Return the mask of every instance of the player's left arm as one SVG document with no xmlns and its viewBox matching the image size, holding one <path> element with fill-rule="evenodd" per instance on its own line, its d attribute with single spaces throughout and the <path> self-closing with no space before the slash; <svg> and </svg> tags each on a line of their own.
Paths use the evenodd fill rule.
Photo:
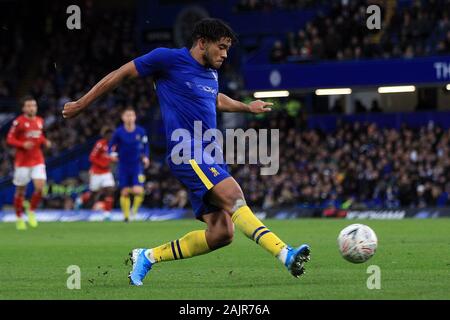
<svg viewBox="0 0 450 320">
<path fill-rule="evenodd" d="M 248 104 L 235 100 L 220 92 L 217 97 L 217 110 L 223 112 L 239 112 L 258 113 L 262 113 L 269 112 L 273 109 L 269 108 L 274 104 L 269 102 L 265 102 L 261 100 L 257 100 L 253 101 Z"/>
<path fill-rule="evenodd" d="M 11 127 L 8 132 L 6 141 L 8 145 L 18 148 L 24 148 L 24 145 L 25 141 L 23 141 L 18 138 L 20 129 L 19 127 L 20 123 L 16 118 L 13 123 Z"/>
<path fill-rule="evenodd" d="M 45 136 L 44 132 L 41 133 L 43 134 L 41 134 L 39 143 L 42 145 L 44 145 L 47 149 L 51 148 L 52 144 L 50 140 Z"/>
<path fill-rule="evenodd" d="M 118 160 L 118 146 L 119 142 L 118 131 L 117 128 L 114 132 L 112 137 L 108 144 L 108 153 L 112 162 L 117 162 Z"/>
<path fill-rule="evenodd" d="M 145 168 L 148 168 L 149 164 L 150 166 L 149 153 L 150 153 L 149 146 L 148 136 L 146 131 L 144 129 L 143 132 L 143 136 L 142 141 L 143 145 L 142 160 Z"/>
</svg>

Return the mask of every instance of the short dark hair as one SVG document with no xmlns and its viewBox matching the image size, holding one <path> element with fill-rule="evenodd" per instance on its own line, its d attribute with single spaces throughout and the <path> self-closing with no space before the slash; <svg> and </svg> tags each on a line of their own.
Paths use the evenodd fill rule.
<svg viewBox="0 0 450 320">
<path fill-rule="evenodd" d="M 219 19 L 213 18 L 204 18 L 195 24 L 194 29 L 192 33 L 192 42 L 194 45 L 196 41 L 201 38 L 205 38 L 206 40 L 215 42 L 219 41 L 223 37 L 227 38 L 231 38 L 232 44 L 237 43 L 237 36 L 228 24 L 223 21 Z"/>
<path fill-rule="evenodd" d="M 113 133 L 113 129 L 112 128 L 108 126 L 105 126 L 101 128 L 100 135 L 104 137 L 104 136 L 108 134 Z"/>
<path fill-rule="evenodd" d="M 128 106 L 123 109 L 122 110 L 121 114 L 122 116 L 125 112 L 130 111 L 136 112 L 134 108 L 132 106 Z"/>
<path fill-rule="evenodd" d="M 20 107 L 23 107 L 27 101 L 33 100 L 37 100 L 31 95 L 27 95 L 23 96 L 20 100 Z"/>
</svg>

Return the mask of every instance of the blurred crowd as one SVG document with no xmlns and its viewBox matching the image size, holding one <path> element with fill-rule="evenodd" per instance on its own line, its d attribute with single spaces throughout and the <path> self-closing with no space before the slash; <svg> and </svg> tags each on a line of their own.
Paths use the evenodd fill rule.
<svg viewBox="0 0 450 320">
<path fill-rule="evenodd" d="M 450 183 L 445 180 L 450 174 L 450 131 L 431 126 L 415 130 L 405 127 L 400 130 L 378 128 L 372 124 L 341 124 L 336 132 L 326 134 L 319 131 L 306 129 L 300 103 L 290 100 L 285 109 L 267 117 L 251 117 L 242 124 L 244 128 L 280 128 L 280 170 L 276 176 L 261 176 L 259 165 L 230 165 L 231 173 L 241 185 L 249 204 L 261 208 L 292 205 L 321 208 L 350 206 L 395 208 L 449 205 Z M 101 100 L 81 117 L 68 121 L 61 118 L 61 110 L 65 103 L 78 98 L 107 73 L 140 54 L 135 46 L 132 15 L 124 12 L 105 11 L 99 12 L 88 6 L 83 13 L 83 29 L 75 31 L 55 27 L 67 16 L 54 13 L 64 7 L 55 2 L 54 7 L 47 12 L 45 41 L 41 43 L 42 58 L 37 61 L 36 75 L 30 83 L 30 93 L 37 98 L 41 115 L 45 120 L 46 137 L 53 142 L 51 149 L 44 151 L 47 159 L 59 156 L 77 146 L 98 137 L 99 131 L 104 124 L 115 128 L 120 122 L 120 110 L 128 104 L 134 105 L 141 123 L 161 117 L 154 94 L 149 91 L 153 81 L 140 79 L 122 86 Z M 280 62 L 292 57 L 311 59 L 346 59 L 364 57 L 390 57 L 413 56 L 438 52 L 450 52 L 449 6 L 442 6 L 446 1 L 432 0 L 427 5 L 427 10 L 422 9 L 418 0 L 414 6 L 396 12 L 385 27 L 378 43 L 374 43 L 372 37 L 365 28 L 366 14 L 362 1 L 334 1 L 329 15 L 319 17 L 297 32 L 288 34 L 286 41 L 277 42 L 272 53 L 272 62 Z M 160 150 L 151 150 L 152 160 L 146 174 L 144 207 L 189 207 L 188 193 L 171 174 Z M 87 190 L 88 172 L 80 172 L 80 177 L 67 179 L 59 183 L 49 181 L 44 206 L 73 209 Z M 18 62 L 23 52 L 23 44 L 18 29 L 6 40 L 17 55 L 0 46 L 0 65 L 8 66 L 0 75 L 0 97 L 11 97 L 21 66 Z M 243 0 L 238 3 L 238 10 L 260 10 L 308 6 L 318 2 L 305 0 Z M 227 63 L 221 71 L 221 91 L 234 97 L 243 84 L 242 76 Z M 11 177 L 13 170 L 13 150 L 7 146 L 4 135 L 0 140 L 0 177 Z M 150 140 L 164 140 L 159 136 L 150 136 Z"/>
<path fill-rule="evenodd" d="M 137 79 L 121 86 L 98 102 L 81 116 L 70 120 L 64 120 L 60 114 L 65 103 L 77 99 L 85 93 L 105 74 L 140 55 L 135 45 L 133 13 L 112 10 L 96 11 L 88 0 L 83 10 L 83 26 L 81 30 L 74 31 L 56 27 L 65 24 L 66 15 L 57 13 L 65 12 L 65 3 L 54 2 L 47 13 L 44 40 L 41 44 L 42 59 L 38 59 L 36 75 L 30 83 L 29 93 L 38 99 L 39 115 L 45 119 L 44 129 L 46 136 L 52 143 L 52 147 L 44 150 L 46 159 L 56 158 L 98 137 L 101 128 L 106 125 L 114 128 L 120 124 L 120 111 L 129 104 L 135 108 L 139 122 L 143 124 L 148 123 L 150 112 L 153 120 L 161 117 L 155 94 L 151 93 L 152 79 Z M 144 205 L 151 206 L 185 207 L 188 201 L 186 192 L 168 172 L 168 168 L 157 161 L 152 161 L 147 173 L 146 194 Z M 51 208 L 73 209 L 88 190 L 88 172 L 80 172 L 79 177 L 66 179 L 60 182 L 48 181 L 44 206 Z M 0 178 L 12 177 L 14 169 L 14 149 L 6 145 L 6 136 L 1 136 L 0 141 Z M 241 75 L 228 65 L 222 72 L 221 92 L 233 93 L 242 86 Z M 9 49 L 2 45 L 0 53 L 0 62 L 9 67 L 5 70 L 14 74 L 19 70 L 18 55 L 11 55 Z M 0 82 L 0 97 L 13 97 L 17 84 L 9 74 L 2 71 Z M 16 32 L 9 39 L 11 47 L 18 51 L 22 50 L 23 34 Z"/>
<path fill-rule="evenodd" d="M 5 98 L 10 99 L 14 93 L 14 88 L 18 85 L 19 79 L 23 72 L 23 67 L 20 61 L 24 58 L 25 52 L 23 37 L 21 35 L 21 26 L 15 23 L 11 23 L 18 18 L 13 16 L 6 10 L 0 10 L 0 20 L 2 23 L 2 28 L 0 28 L 0 38 L 1 42 L 0 51 L 0 66 L 1 70 L 0 75 L 0 99 Z"/>
<path fill-rule="evenodd" d="M 296 9 L 302 9 L 316 6 L 320 3 L 325 3 L 325 0 L 241 0 L 235 6 L 236 10 L 241 12 L 252 11 L 267 11 L 283 9 L 289 10 Z"/>
<path fill-rule="evenodd" d="M 124 84 L 100 100 L 87 112 L 80 117 L 67 121 L 62 118 L 61 111 L 65 103 L 77 99 L 87 92 L 95 83 L 108 73 L 141 54 L 136 47 L 134 12 L 125 12 L 116 9 L 102 10 L 96 9 L 91 1 L 86 1 L 83 11 L 83 25 L 81 30 L 73 30 L 57 27 L 66 24 L 65 3 L 52 2 L 46 17 L 45 34 L 38 50 L 43 56 L 36 61 L 37 70 L 29 84 L 30 88 L 27 92 L 37 99 L 39 107 L 39 115 L 45 119 L 45 134 L 52 143 L 52 148 L 44 150 L 46 158 L 60 155 L 78 145 L 97 137 L 102 126 L 116 127 L 120 122 L 120 110 L 129 105 L 135 108 L 139 120 L 144 123 L 148 120 L 149 112 L 153 112 L 152 119 L 160 115 L 156 95 L 151 92 L 152 78 L 139 78 Z M 221 92 L 231 93 L 243 87 L 242 78 L 229 64 L 221 72 Z M 0 141 L 0 177 L 12 176 L 13 171 L 13 160 L 14 150 L 6 145 L 6 136 L 1 136 Z M 17 62 L 20 56 L 11 54 L 10 48 L 0 45 L 0 66 L 5 62 L 6 70 L 17 75 L 22 66 Z M 17 90 L 17 83 L 12 82 L 13 78 L 2 69 L 0 76 L 0 99 L 3 93 L 5 97 L 12 98 Z M 22 52 L 24 36 L 18 28 L 17 32 L 9 32 L 8 42 L 14 50 Z"/>
<path fill-rule="evenodd" d="M 136 108 L 138 117 L 144 118 L 154 98 L 149 91 L 151 80 L 138 79 L 132 83 L 126 84 L 96 103 L 96 106 L 82 116 L 69 121 L 62 119 L 61 111 L 65 103 L 77 99 L 82 95 L 100 79 L 112 70 L 136 57 L 138 53 L 133 43 L 133 22 L 130 14 L 123 12 L 107 11 L 94 13 L 93 9 L 87 6 L 83 18 L 83 28 L 76 32 L 57 26 L 65 23 L 66 16 L 54 13 L 65 8 L 63 4 L 55 3 L 48 13 L 44 40 L 41 44 L 43 55 L 36 65 L 38 69 L 28 92 L 37 99 L 39 107 L 39 115 L 45 119 L 45 134 L 52 143 L 51 149 L 45 151 L 46 157 L 56 156 L 97 136 L 102 126 L 107 125 L 114 127 L 120 122 L 120 110 L 127 105 L 131 105 Z M 6 136 L 0 139 L 1 150 L 0 157 L 0 177 L 11 175 L 13 171 L 13 150 L 6 145 Z M 2 87 L 2 82 L 0 78 L 0 92 Z M 15 71 L 14 64 L 9 64 Z"/>
<path fill-rule="evenodd" d="M 404 125 L 400 130 L 383 128 L 378 128 L 375 124 L 341 123 L 335 132 L 327 133 L 298 126 L 292 117 L 275 116 L 262 119 L 253 119 L 248 122 L 248 128 L 280 128 L 280 164 L 278 174 L 271 176 L 260 175 L 260 165 L 252 165 L 230 164 L 229 168 L 232 175 L 242 187 L 248 204 L 256 208 L 268 209 L 276 207 L 291 206 L 310 208 L 417 208 L 450 206 L 450 182 L 446 177 L 450 176 L 450 129 L 446 131 L 432 125 L 415 130 Z M 185 188 L 174 178 L 165 162 L 160 159 L 152 159 L 150 167 L 146 171 L 145 196 L 144 207 L 189 208 L 188 194 Z M 77 179 L 70 178 L 60 184 L 49 182 L 50 190 L 47 196 L 47 205 L 72 209 L 83 192 L 87 192 L 88 180 L 87 172 L 82 172 Z M 52 191 L 60 192 L 55 195 Z"/>
<path fill-rule="evenodd" d="M 257 127 L 266 125 L 273 128 L 280 128 L 280 170 L 276 176 L 259 176 L 259 167 L 243 166 L 234 167 L 235 176 L 240 182 L 249 202 L 257 207 L 270 208 L 274 206 L 295 205 L 316 208 L 341 207 L 384 208 L 443 206 L 450 206 L 450 183 L 447 178 L 450 174 L 450 130 L 445 131 L 432 125 L 418 129 L 414 129 L 403 126 L 401 130 L 377 128 L 376 124 L 342 123 L 335 132 L 326 134 L 316 130 L 302 130 L 298 127 L 290 126 L 286 118 L 280 118 L 267 123 L 255 122 L 249 126 Z"/>
<path fill-rule="evenodd" d="M 371 1 L 381 7 L 382 17 L 380 31 L 376 30 L 372 31 L 367 29 L 366 23 L 369 16 L 366 11 L 368 5 L 367 1 L 357 0 L 333 1 L 331 9 L 327 14 L 320 14 L 312 21 L 307 23 L 305 27 L 295 32 L 289 32 L 284 39 L 280 39 L 275 42 L 270 53 L 270 61 L 276 63 L 288 61 L 297 62 L 324 59 L 341 60 L 367 58 L 410 58 L 433 54 L 450 54 L 450 6 L 448 0 L 411 1 L 411 6 L 387 9 L 382 1 Z M 389 14 L 387 21 L 383 20 Z"/>
</svg>

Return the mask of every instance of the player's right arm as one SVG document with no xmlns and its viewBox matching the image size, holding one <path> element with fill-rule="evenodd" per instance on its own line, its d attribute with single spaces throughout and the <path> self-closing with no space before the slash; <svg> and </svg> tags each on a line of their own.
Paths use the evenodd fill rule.
<svg viewBox="0 0 450 320">
<path fill-rule="evenodd" d="M 40 145 L 44 144 L 47 149 L 51 148 L 52 144 L 50 140 L 47 139 L 44 133 L 42 133 L 39 139 L 39 145 Z M 44 122 L 43 118 L 42 120 L 42 124 Z"/>
<path fill-rule="evenodd" d="M 18 137 L 20 129 L 19 127 L 20 123 L 16 118 L 13 123 L 7 135 L 7 139 L 6 141 L 8 145 L 18 148 L 22 148 L 27 150 L 32 148 L 34 146 L 33 142 L 19 139 Z"/>
<path fill-rule="evenodd" d="M 6 140 L 8 145 L 18 148 L 22 148 L 24 143 L 24 141 L 19 140 L 17 137 L 19 123 L 18 120 L 14 120 L 12 125 L 8 132 L 7 136 L 7 140 Z"/>
<path fill-rule="evenodd" d="M 158 71 L 162 71 L 169 67 L 173 56 L 173 52 L 171 49 L 163 48 L 158 48 L 150 52 L 129 62 L 118 69 L 110 73 L 101 80 L 87 93 L 77 101 L 69 102 L 65 104 L 64 109 L 62 113 L 64 118 L 71 118 L 76 116 L 96 100 L 105 94 L 114 89 L 126 80 L 133 79 L 139 76 L 144 77 L 152 74 Z"/>
<path fill-rule="evenodd" d="M 136 69 L 135 64 L 131 61 L 110 73 L 102 79 L 87 93 L 78 100 L 66 103 L 62 113 L 64 118 L 71 118 L 76 116 L 80 113 L 97 99 L 110 91 L 114 89 L 126 80 L 132 79 L 137 77 L 138 73 Z"/>
</svg>

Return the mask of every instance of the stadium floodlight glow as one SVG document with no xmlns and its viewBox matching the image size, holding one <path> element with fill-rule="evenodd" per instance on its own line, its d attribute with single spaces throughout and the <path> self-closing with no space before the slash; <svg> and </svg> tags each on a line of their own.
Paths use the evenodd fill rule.
<svg viewBox="0 0 450 320">
<path fill-rule="evenodd" d="M 349 88 L 336 88 L 332 89 L 317 89 L 315 92 L 315 94 L 319 96 L 324 95 L 347 95 L 352 93 L 352 90 Z"/>
<path fill-rule="evenodd" d="M 447 84 L 446 88 L 449 92 L 450 90 L 450 84 Z"/>
<path fill-rule="evenodd" d="M 280 90 L 278 91 L 262 91 L 254 92 L 254 98 L 271 98 L 284 97 L 288 97 L 290 93 L 286 90 Z"/>
<path fill-rule="evenodd" d="M 409 85 L 411 86 L 395 86 L 379 87 L 378 89 L 378 93 L 398 93 L 415 92 L 416 89 L 415 86 Z"/>
</svg>

